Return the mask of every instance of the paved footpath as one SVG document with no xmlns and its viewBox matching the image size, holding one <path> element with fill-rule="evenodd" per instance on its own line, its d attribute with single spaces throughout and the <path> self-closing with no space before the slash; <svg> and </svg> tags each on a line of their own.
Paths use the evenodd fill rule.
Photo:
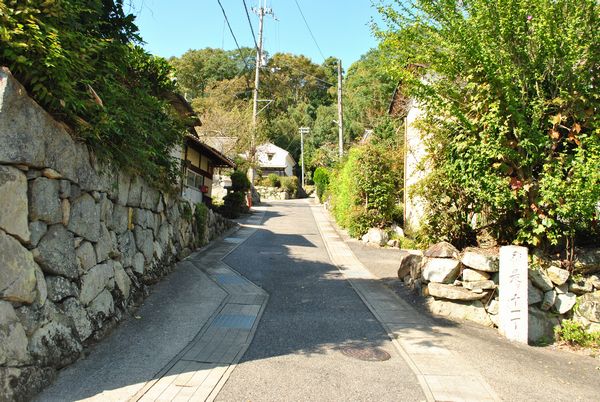
<svg viewBox="0 0 600 402">
<path fill-rule="evenodd" d="M 129 318 L 109 337 L 95 347 L 88 357 L 61 371 L 56 381 L 37 397 L 38 401 L 62 401 L 85 400 L 110 401 L 201 401 L 213 399 L 249 345 L 267 301 L 268 295 L 221 261 L 258 229 L 264 215 L 263 207 L 257 213 L 242 222 L 241 229 L 229 233 L 229 236 L 215 242 L 206 249 L 193 254 L 178 264 L 176 270 L 155 287 L 136 314 L 139 319 Z"/>
</svg>

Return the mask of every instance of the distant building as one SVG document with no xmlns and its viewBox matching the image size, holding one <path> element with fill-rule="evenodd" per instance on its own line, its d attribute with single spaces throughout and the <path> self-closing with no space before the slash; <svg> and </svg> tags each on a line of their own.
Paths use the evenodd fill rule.
<svg viewBox="0 0 600 402">
<path fill-rule="evenodd" d="M 222 153 L 202 141 L 198 135 L 198 129 L 202 123 L 184 97 L 172 92 L 168 97 L 169 102 L 180 115 L 188 120 L 188 132 L 185 137 L 183 145 L 173 149 L 171 155 L 181 160 L 181 165 L 183 180 L 181 184 L 181 196 L 194 205 L 198 203 L 212 204 L 212 191 L 215 168 L 235 168 L 235 163 Z"/>
<path fill-rule="evenodd" d="M 279 176 L 293 176 L 296 163 L 294 159 L 289 152 L 271 143 L 266 143 L 256 148 L 256 154 L 258 165 L 263 177 L 264 177 L 270 174 L 276 174 Z"/>
</svg>

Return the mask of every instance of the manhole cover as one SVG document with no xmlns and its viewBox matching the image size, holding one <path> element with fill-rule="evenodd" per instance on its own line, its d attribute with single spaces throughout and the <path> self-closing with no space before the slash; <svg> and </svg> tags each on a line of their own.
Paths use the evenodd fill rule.
<svg viewBox="0 0 600 402">
<path fill-rule="evenodd" d="M 373 347 L 363 347 L 349 346 L 341 349 L 341 351 L 345 356 L 365 361 L 383 361 L 388 360 L 392 357 L 387 352 L 379 348 Z"/>
</svg>

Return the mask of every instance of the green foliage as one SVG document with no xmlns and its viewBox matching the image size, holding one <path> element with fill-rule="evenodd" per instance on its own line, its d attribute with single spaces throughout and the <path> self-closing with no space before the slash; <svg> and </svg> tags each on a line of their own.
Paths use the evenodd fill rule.
<svg viewBox="0 0 600 402">
<path fill-rule="evenodd" d="M 264 179 L 264 183 L 269 187 L 273 187 L 280 188 L 282 184 L 280 178 L 277 174 L 271 173 Z"/>
<path fill-rule="evenodd" d="M 290 195 L 293 198 L 297 197 L 298 194 L 299 182 L 298 178 L 295 176 L 292 176 L 288 177 L 282 177 L 281 180 L 281 187 L 287 191 Z"/>
<path fill-rule="evenodd" d="M 396 150 L 389 150 L 373 144 L 365 144 L 351 149 L 347 159 L 340 164 L 332 173 L 329 185 L 334 216 L 339 225 L 348 229 L 350 234 L 355 237 L 361 236 L 371 227 L 382 227 L 391 222 L 392 217 L 399 194 L 398 190 L 402 174 L 397 158 L 400 153 Z"/>
<path fill-rule="evenodd" d="M 588 332 L 582 324 L 573 320 L 563 320 L 560 326 L 555 326 L 555 332 L 556 338 L 572 345 L 595 348 L 600 348 L 600 332 Z"/>
<path fill-rule="evenodd" d="M 326 193 L 328 188 L 330 178 L 329 177 L 330 175 L 329 170 L 323 167 L 318 167 L 315 171 L 313 176 L 313 180 L 315 184 L 316 188 L 316 193 L 319 201 L 323 203 L 323 197 Z"/>
<path fill-rule="evenodd" d="M 247 212 L 248 208 L 246 202 L 246 195 L 251 186 L 250 182 L 245 173 L 237 170 L 231 173 L 232 186 L 228 193 L 223 199 L 223 205 L 218 208 L 219 213 L 228 218 L 236 218 L 240 216 L 240 214 Z"/>
<path fill-rule="evenodd" d="M 172 146 L 182 139 L 183 128 L 177 118 L 172 115 L 169 105 L 163 100 L 164 93 L 175 89 L 169 77 L 171 70 L 165 60 L 150 55 L 133 43 L 140 41 L 133 16 L 124 12 L 122 0 L 90 0 L 85 2 L 74 0 L 52 1 L 35 0 L 25 1 L 7 0 L 0 3 L 0 64 L 7 65 L 36 101 L 57 118 L 68 124 L 78 136 L 85 140 L 99 157 L 112 161 L 136 174 L 141 174 L 155 183 L 171 183 L 179 171 L 168 153 Z"/>
<path fill-rule="evenodd" d="M 415 192 L 425 200 L 428 207 L 425 234 L 432 242 L 444 238 L 456 244 L 472 242 L 474 238 L 473 217 L 500 241 L 537 246 L 565 244 L 578 232 L 588 229 L 598 216 L 597 207 L 600 197 L 600 97 L 598 89 L 600 52 L 600 4 L 594 0 L 478 0 L 463 2 L 436 0 L 417 0 L 409 3 L 397 1 L 395 7 L 380 7 L 389 29 L 379 32 L 389 68 L 402 79 L 404 93 L 417 101 L 424 113 L 420 126 L 428 152 L 429 176 Z"/>
<path fill-rule="evenodd" d="M 207 225 L 208 221 L 207 219 L 208 215 L 208 208 L 204 203 L 199 203 L 195 205 L 194 216 L 194 220 L 196 231 L 201 242 L 205 241 L 204 240 L 207 229 Z"/>
<path fill-rule="evenodd" d="M 251 184 L 248 178 L 244 172 L 237 170 L 233 172 L 230 175 L 232 183 L 231 190 L 235 192 L 245 192 L 249 190 L 251 186 Z"/>
</svg>

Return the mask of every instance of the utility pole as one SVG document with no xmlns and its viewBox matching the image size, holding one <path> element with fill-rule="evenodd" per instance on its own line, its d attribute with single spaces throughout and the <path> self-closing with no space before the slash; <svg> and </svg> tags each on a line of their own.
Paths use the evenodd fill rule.
<svg viewBox="0 0 600 402">
<path fill-rule="evenodd" d="M 305 134 L 309 134 L 310 130 L 310 128 L 306 127 L 300 127 L 299 130 L 301 137 L 301 185 L 304 190 L 305 184 L 305 177 L 304 158 L 304 136 Z"/>
<path fill-rule="evenodd" d="M 257 123 L 260 77 L 260 68 L 262 64 L 263 43 L 263 20 L 265 15 L 273 15 L 272 9 L 266 7 L 266 0 L 259 0 L 259 7 L 251 9 L 258 15 L 259 19 L 258 46 L 256 50 L 255 81 L 253 93 L 253 104 L 252 127 L 250 157 L 250 161 L 254 162 L 256 151 L 256 139 Z M 251 166 L 249 173 L 249 178 L 252 184 L 254 183 L 255 174 L 254 167 Z"/>
<path fill-rule="evenodd" d="M 338 59 L 338 88 L 337 92 L 338 96 L 338 127 L 339 157 L 341 158 L 343 155 L 343 117 L 342 94 L 342 64 L 341 59 Z"/>
</svg>

